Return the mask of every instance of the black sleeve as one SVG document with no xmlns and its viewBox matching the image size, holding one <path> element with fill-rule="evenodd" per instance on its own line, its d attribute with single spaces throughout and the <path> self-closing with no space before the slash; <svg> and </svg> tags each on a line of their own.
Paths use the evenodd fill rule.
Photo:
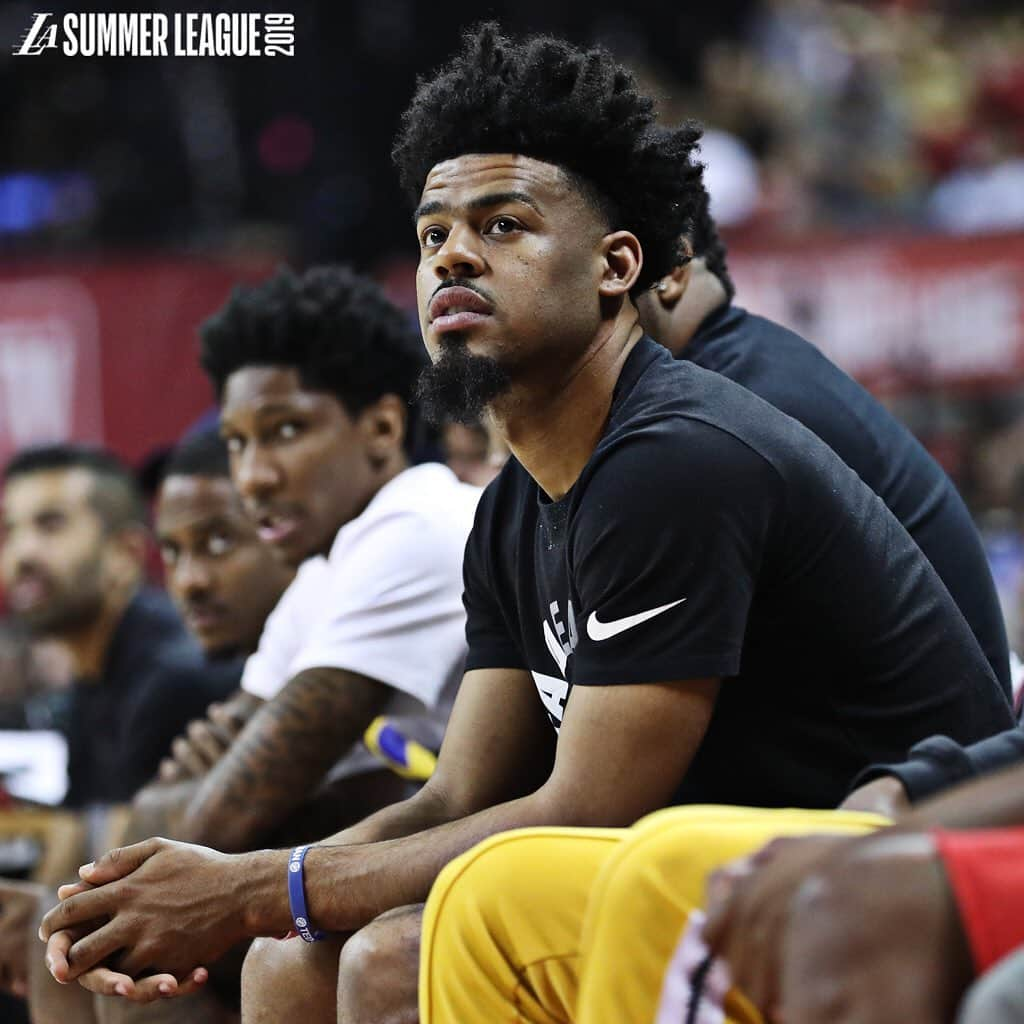
<svg viewBox="0 0 1024 1024">
<path fill-rule="evenodd" d="M 909 752 L 908 760 L 900 764 L 870 765 L 855 778 L 852 790 L 885 775 L 894 775 L 902 782 L 913 804 L 968 780 L 996 772 L 1001 769 L 1024 762 L 1024 732 L 1018 726 L 964 747 L 946 736 L 931 737 L 914 746 Z"/>
<path fill-rule="evenodd" d="M 733 676 L 738 673 L 750 606 L 772 523 L 784 500 L 783 482 L 771 465 L 734 436 L 700 421 L 669 421 L 639 429 L 611 451 L 589 481 L 573 525 L 569 567 L 575 586 L 578 642 L 574 652 L 575 685 L 608 685 Z"/>
<path fill-rule="evenodd" d="M 527 663 L 513 635 L 497 595 L 501 592 L 495 578 L 500 569 L 495 562 L 496 507 L 501 500 L 509 500 L 509 494 L 499 495 L 497 481 L 485 491 L 478 505 L 473 528 L 468 539 L 463 562 L 464 606 L 467 614 L 466 631 L 468 652 L 464 670 L 491 668 L 528 668 Z"/>
<path fill-rule="evenodd" d="M 207 664 L 174 663 L 155 665 L 138 688 L 138 698 L 133 704 L 127 723 L 121 763 L 125 776 L 125 790 L 134 793 L 154 778 L 161 760 L 169 753 L 172 741 L 182 733 L 191 721 L 205 717 L 209 704 L 225 699 L 237 690 L 241 681 L 242 660 Z"/>
</svg>

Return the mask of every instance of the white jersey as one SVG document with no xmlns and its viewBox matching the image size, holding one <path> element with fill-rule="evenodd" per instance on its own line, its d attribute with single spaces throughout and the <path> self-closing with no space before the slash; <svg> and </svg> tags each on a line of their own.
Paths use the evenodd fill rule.
<svg viewBox="0 0 1024 1024">
<path fill-rule="evenodd" d="M 383 713 L 393 718 L 405 734 L 432 749 L 438 749 L 462 672 L 466 652 L 465 615 L 462 600 L 462 561 L 480 490 L 461 483 L 446 466 L 433 463 L 408 468 L 380 489 L 362 513 L 339 530 L 328 556 L 311 557 L 302 566 L 266 622 L 257 650 L 246 662 L 241 687 L 266 701 L 275 697 L 294 676 L 306 669 L 335 668 L 357 673 L 387 685 L 392 691 Z M 360 742 L 331 774 L 352 775 L 381 765 Z"/>
</svg>

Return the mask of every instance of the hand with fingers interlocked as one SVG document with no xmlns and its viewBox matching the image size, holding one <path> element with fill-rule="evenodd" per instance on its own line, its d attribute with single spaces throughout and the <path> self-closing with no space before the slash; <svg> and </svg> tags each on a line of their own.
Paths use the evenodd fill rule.
<svg viewBox="0 0 1024 1024">
<path fill-rule="evenodd" d="M 246 871 L 233 862 L 241 859 L 206 848 L 157 838 L 113 851 L 80 870 L 81 881 L 59 889 L 60 903 L 44 917 L 38 935 L 46 944 L 46 965 L 55 979 L 63 984 L 75 980 L 90 991 L 140 1002 L 189 994 L 205 983 L 208 977 L 207 967 L 245 936 Z"/>
</svg>

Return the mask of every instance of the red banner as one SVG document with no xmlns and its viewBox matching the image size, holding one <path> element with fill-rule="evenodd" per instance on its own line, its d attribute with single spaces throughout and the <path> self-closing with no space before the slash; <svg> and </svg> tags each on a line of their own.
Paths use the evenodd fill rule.
<svg viewBox="0 0 1024 1024">
<path fill-rule="evenodd" d="M 781 243 L 770 246 L 737 245 L 729 252 L 740 305 L 785 324 L 817 344 L 839 365 L 875 389 L 894 391 L 941 385 L 998 387 L 1015 386 L 1024 381 L 1024 235 L 969 238 L 952 236 Z"/>
<path fill-rule="evenodd" d="M 235 283 L 262 279 L 270 270 L 269 264 L 233 266 L 202 262 L 140 259 L 132 262 L 72 266 L 0 268 L 0 463 L 23 445 L 69 439 L 104 442 L 134 463 L 157 446 L 170 444 L 213 403 L 210 388 L 198 365 L 197 326 L 223 303 Z"/>
</svg>

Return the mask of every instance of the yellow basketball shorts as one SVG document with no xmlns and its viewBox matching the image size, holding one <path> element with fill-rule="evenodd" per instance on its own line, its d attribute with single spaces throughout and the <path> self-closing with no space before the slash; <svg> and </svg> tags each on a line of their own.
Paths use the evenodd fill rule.
<svg viewBox="0 0 1024 1024">
<path fill-rule="evenodd" d="M 663 977 L 690 912 L 702 906 L 707 876 L 719 867 L 755 851 L 774 837 L 822 832 L 866 833 L 887 823 L 876 815 L 848 812 L 689 806 L 658 811 L 629 829 L 533 828 L 500 834 L 485 841 L 449 864 L 436 881 L 425 910 L 420 981 L 421 1024 L 567 1024 L 648 1024 L 655 1019 Z M 762 1018 L 734 988 L 725 999 L 726 1019 L 742 1024 L 760 1024 Z"/>
</svg>

